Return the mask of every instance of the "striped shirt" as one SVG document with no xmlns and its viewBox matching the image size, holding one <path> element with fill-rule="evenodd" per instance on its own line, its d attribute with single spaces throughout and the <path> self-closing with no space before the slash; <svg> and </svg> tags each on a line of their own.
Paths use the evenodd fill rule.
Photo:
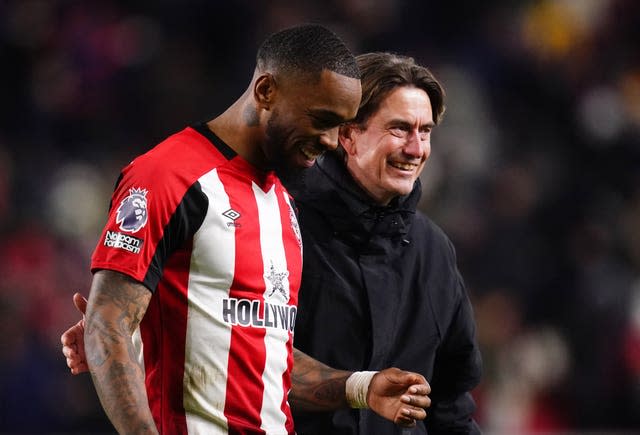
<svg viewBox="0 0 640 435">
<path fill-rule="evenodd" d="M 293 337 L 302 264 L 301 238 L 291 197 L 273 172 L 260 171 L 245 161 L 204 126 L 186 128 L 137 158 L 123 170 L 113 193 L 108 221 L 92 258 L 92 271 L 107 269 L 122 272 L 141 282 L 153 292 L 147 311 L 133 338 L 145 369 L 146 387 L 151 410 L 161 434 L 293 434 L 294 428 L 287 398 L 291 385 Z"/>
</svg>

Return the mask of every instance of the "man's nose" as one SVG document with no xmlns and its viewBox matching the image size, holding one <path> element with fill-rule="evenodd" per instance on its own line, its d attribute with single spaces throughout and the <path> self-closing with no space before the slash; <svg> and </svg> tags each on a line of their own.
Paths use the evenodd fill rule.
<svg viewBox="0 0 640 435">
<path fill-rule="evenodd" d="M 428 149 L 429 147 L 428 139 L 423 141 L 421 138 L 421 133 L 417 130 L 413 130 L 408 134 L 406 143 L 403 149 L 403 152 L 408 155 L 417 158 L 421 158 Z"/>
<path fill-rule="evenodd" d="M 319 138 L 319 143 L 327 150 L 331 150 L 331 151 L 336 149 L 338 144 L 338 126 L 322 133 Z"/>
</svg>

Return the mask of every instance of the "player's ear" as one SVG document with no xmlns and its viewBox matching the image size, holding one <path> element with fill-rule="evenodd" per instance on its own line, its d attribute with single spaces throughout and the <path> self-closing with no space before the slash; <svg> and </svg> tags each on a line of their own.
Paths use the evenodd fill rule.
<svg viewBox="0 0 640 435">
<path fill-rule="evenodd" d="M 253 89 L 253 95 L 257 107 L 262 109 L 269 110 L 273 104 L 276 92 L 276 85 L 274 76 L 270 73 L 263 73 L 257 77 Z"/>
</svg>

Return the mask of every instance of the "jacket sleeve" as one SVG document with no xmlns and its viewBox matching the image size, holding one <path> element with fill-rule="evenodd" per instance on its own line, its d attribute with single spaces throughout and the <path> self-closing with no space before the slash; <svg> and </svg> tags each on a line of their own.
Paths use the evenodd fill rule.
<svg viewBox="0 0 640 435">
<path fill-rule="evenodd" d="M 453 311 L 450 324 L 444 335 L 442 344 L 436 356 L 432 381 L 432 406 L 427 411 L 429 416 L 426 422 L 429 435 L 444 434 L 480 434 L 480 430 L 472 416 L 476 408 L 475 403 L 470 392 L 480 381 L 482 369 L 481 357 L 475 335 L 476 330 L 472 307 L 468 297 L 462 280 L 456 268 L 455 273 L 456 284 Z"/>
</svg>

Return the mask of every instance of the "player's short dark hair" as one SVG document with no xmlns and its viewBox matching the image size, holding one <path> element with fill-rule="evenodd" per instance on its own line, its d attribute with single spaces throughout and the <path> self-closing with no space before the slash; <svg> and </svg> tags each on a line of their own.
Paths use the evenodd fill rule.
<svg viewBox="0 0 640 435">
<path fill-rule="evenodd" d="M 365 125 L 369 118 L 378 111 L 381 103 L 389 93 L 399 87 L 410 86 L 424 90 L 430 98 L 433 115 L 433 122 L 437 124 L 441 120 L 445 110 L 444 100 L 445 96 L 444 90 L 428 68 L 418 65 L 413 58 L 385 52 L 375 52 L 360 55 L 356 57 L 359 68 L 361 72 L 362 97 L 358 112 L 354 122 L 358 124 Z"/>
<path fill-rule="evenodd" d="M 341 39 L 329 29 L 317 24 L 306 24 L 285 29 L 270 35 L 262 44 L 258 50 L 256 58 L 257 67 L 262 70 L 272 69 L 278 72 L 289 73 L 295 72 L 310 73 L 317 77 L 325 69 L 352 78 L 360 78 L 359 70 L 354 56 Z"/>
</svg>

